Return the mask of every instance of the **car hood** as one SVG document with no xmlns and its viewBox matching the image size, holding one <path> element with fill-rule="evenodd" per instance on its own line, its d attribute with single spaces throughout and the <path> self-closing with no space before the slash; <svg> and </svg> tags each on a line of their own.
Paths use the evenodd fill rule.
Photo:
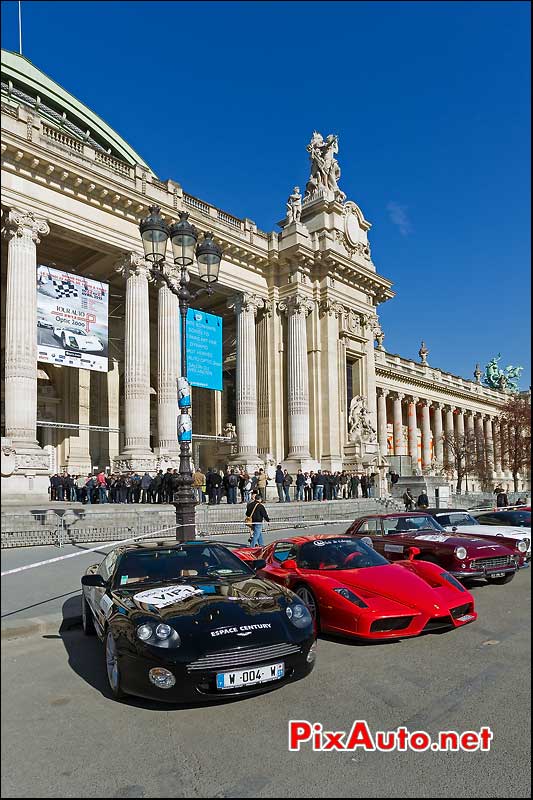
<svg viewBox="0 0 533 800">
<path fill-rule="evenodd" d="M 470 555 L 474 552 L 479 553 L 480 557 L 484 555 L 488 556 L 493 554 L 497 551 L 507 554 L 510 552 L 508 547 L 494 543 L 488 543 L 486 538 L 477 537 L 469 533 L 453 533 L 447 532 L 437 533 L 422 532 L 418 534 L 412 534 L 412 539 L 417 543 L 432 542 L 436 545 L 443 544 L 451 548 L 462 546 L 466 548 Z"/>
<path fill-rule="evenodd" d="M 287 639 L 296 630 L 283 611 L 295 598 L 292 592 L 267 580 L 255 577 L 232 581 L 209 580 L 199 581 L 188 579 L 184 582 L 169 582 L 126 588 L 118 588 L 112 591 L 112 598 L 120 613 L 126 616 L 136 625 L 151 618 L 170 625 L 177 630 L 187 650 L 224 649 L 228 647 L 268 643 Z"/>
<path fill-rule="evenodd" d="M 351 570 L 337 570 L 332 573 L 333 579 L 346 586 L 364 599 L 366 593 L 393 601 L 414 610 L 424 609 L 434 613 L 434 606 L 439 597 L 439 590 L 431 587 L 423 578 L 399 564 L 387 564 L 387 565 Z M 457 592 L 458 602 L 461 594 Z M 444 607 L 446 602 L 442 599 Z"/>
<path fill-rule="evenodd" d="M 529 538 L 524 532 L 524 528 L 509 526 L 503 526 L 481 525 L 462 525 L 454 526 L 457 532 L 463 534 L 468 534 L 472 535 L 472 532 L 475 531 L 475 535 L 505 536 L 518 539 Z M 446 530 L 451 530 L 451 526 L 446 526 Z"/>
</svg>

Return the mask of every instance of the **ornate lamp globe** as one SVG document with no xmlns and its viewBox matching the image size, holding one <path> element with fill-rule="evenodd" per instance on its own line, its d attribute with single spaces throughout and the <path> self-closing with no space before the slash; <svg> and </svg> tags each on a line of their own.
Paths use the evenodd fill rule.
<svg viewBox="0 0 533 800">
<path fill-rule="evenodd" d="M 171 226 L 170 231 L 170 235 L 174 259 L 174 263 L 181 267 L 187 267 L 193 264 L 194 258 L 194 251 L 198 238 L 198 232 L 196 228 L 188 222 L 188 213 L 183 211 L 179 213 L 179 221 Z"/>
<path fill-rule="evenodd" d="M 222 257 L 222 249 L 213 241 L 213 234 L 207 231 L 204 235 L 204 239 L 198 246 L 196 252 L 200 279 L 209 284 L 214 283 L 218 280 L 220 265 Z"/>
<path fill-rule="evenodd" d="M 160 207 L 156 205 L 149 206 L 150 215 L 142 220 L 139 225 L 146 260 L 150 261 L 156 265 L 161 265 L 165 259 L 165 255 L 169 230 L 167 225 L 160 214 Z"/>
</svg>

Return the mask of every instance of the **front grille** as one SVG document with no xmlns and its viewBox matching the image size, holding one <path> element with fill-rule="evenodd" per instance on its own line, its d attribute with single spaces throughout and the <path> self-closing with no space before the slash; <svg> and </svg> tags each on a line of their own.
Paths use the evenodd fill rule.
<svg viewBox="0 0 533 800">
<path fill-rule="evenodd" d="M 473 569 L 489 569 L 501 567 L 506 567 L 511 565 L 511 556 L 504 556 L 500 557 L 497 557 L 480 559 L 476 559 L 470 563 Z"/>
<path fill-rule="evenodd" d="M 449 615 L 444 617 L 440 617 L 429 620 L 424 627 L 423 632 L 428 632 L 434 630 L 451 627 L 452 623 Z"/>
<path fill-rule="evenodd" d="M 462 616 L 469 613 L 471 610 L 471 605 L 472 604 L 468 603 L 451 609 L 451 614 L 454 619 L 457 619 Z"/>
<path fill-rule="evenodd" d="M 372 623 L 370 629 L 371 632 L 385 632 L 407 628 L 413 618 L 412 616 L 405 616 L 401 617 L 387 618 L 378 620 Z"/>
<path fill-rule="evenodd" d="M 240 650 L 234 650 L 211 653 L 204 656 L 197 660 L 190 663 L 187 667 L 188 671 L 228 669 L 237 669 L 241 666 L 258 663 L 264 661 L 272 661 L 282 657 L 296 654 L 301 652 L 300 646 L 287 643 L 280 643 L 262 647 L 258 647 Z"/>
</svg>

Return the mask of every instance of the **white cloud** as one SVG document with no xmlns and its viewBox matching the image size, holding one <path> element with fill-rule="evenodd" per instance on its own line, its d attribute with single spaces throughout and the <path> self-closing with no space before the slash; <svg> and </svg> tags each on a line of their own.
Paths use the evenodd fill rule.
<svg viewBox="0 0 533 800">
<path fill-rule="evenodd" d="M 398 228 L 401 235 L 405 237 L 409 235 L 413 230 L 412 225 L 407 212 L 408 207 L 400 204 L 394 201 L 391 201 L 387 204 L 387 208 L 391 222 Z"/>
</svg>

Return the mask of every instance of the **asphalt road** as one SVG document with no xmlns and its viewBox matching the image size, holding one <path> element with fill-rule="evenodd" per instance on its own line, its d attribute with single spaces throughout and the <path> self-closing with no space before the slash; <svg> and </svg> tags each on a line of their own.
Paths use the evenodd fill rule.
<svg viewBox="0 0 533 800">
<path fill-rule="evenodd" d="M 341 640 L 319 638 L 317 666 L 308 678 L 263 696 L 211 706 L 178 708 L 132 699 L 123 705 L 110 699 L 106 682 L 103 649 L 97 640 L 85 637 L 79 628 L 2 642 L 2 797 L 381 797 L 530 797 L 530 570 L 523 570 L 509 585 L 498 587 L 479 583 L 473 588 L 480 619 L 475 623 L 454 631 L 379 645 L 354 644 Z M 288 752 L 287 733 L 289 719 L 307 719 L 333 731 L 348 730 L 354 720 L 366 720 L 371 731 L 392 730 L 404 724 L 410 731 L 425 730 L 433 736 L 440 730 L 476 730 L 489 725 L 494 733 L 491 752 L 315 753 L 307 745 L 299 752 Z"/>
</svg>

